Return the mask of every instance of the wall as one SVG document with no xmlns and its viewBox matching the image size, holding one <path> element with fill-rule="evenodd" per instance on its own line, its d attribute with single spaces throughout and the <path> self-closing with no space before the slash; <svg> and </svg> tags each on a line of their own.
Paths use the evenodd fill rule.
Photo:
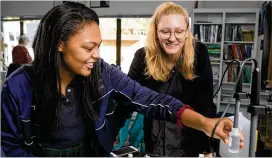
<svg viewBox="0 0 272 158">
<path fill-rule="evenodd" d="M 163 1 L 110 1 L 110 8 L 95 8 L 94 10 L 101 16 L 106 16 L 127 15 L 152 15 L 155 9 Z M 39 16 L 43 15 L 50 9 L 54 6 L 62 3 L 62 1 L 2 1 L 1 16 Z M 201 8 L 255 8 L 259 8 L 261 3 L 262 2 L 256 1 L 199 1 L 198 7 Z M 176 1 L 176 3 L 181 5 L 186 8 L 188 12 L 192 12 L 194 7 L 195 1 Z M 88 1 L 81 1 L 81 3 L 88 4 Z"/>
<path fill-rule="evenodd" d="M 202 2 L 202 7 L 205 8 L 260 8 L 261 6 L 262 1 L 202 1 L 201 4 Z"/>
<path fill-rule="evenodd" d="M 110 4 L 110 8 L 96 8 L 95 11 L 97 11 L 98 14 L 102 16 L 108 15 L 112 16 L 113 15 L 152 15 L 157 6 L 163 2 L 159 1 L 139 1 L 141 2 L 133 1 L 132 2 L 126 1 L 111 1 Z M 181 5 L 188 10 L 190 10 L 191 11 L 194 7 L 194 2 L 192 1 L 178 1 L 180 2 L 176 2 L 176 3 Z"/>
<path fill-rule="evenodd" d="M 5 17 L 6 16 L 39 16 L 43 15 L 53 7 L 53 1 L 1 1 L 1 16 Z"/>
</svg>

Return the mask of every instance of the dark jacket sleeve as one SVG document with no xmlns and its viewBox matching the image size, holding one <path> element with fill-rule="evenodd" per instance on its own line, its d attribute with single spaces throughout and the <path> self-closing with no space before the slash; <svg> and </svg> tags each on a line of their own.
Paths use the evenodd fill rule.
<svg viewBox="0 0 272 158">
<path fill-rule="evenodd" d="M 216 115 L 216 107 L 214 103 L 213 102 L 213 79 L 212 68 L 211 66 L 207 48 L 204 44 L 200 43 L 196 43 L 197 63 L 197 76 L 196 80 L 194 100 L 195 100 L 193 107 L 196 112 L 198 112 L 207 117 L 215 117 Z M 192 152 L 196 152 L 201 153 L 206 152 L 210 152 L 210 147 L 209 149 L 210 144 L 209 140 L 210 138 L 203 133 L 203 132 L 192 129 L 188 129 L 187 133 L 189 141 L 194 142 L 198 141 L 198 144 L 192 143 L 188 143 L 188 148 L 195 148 L 195 151 L 192 150 Z"/>
<path fill-rule="evenodd" d="M 130 66 L 129 73 L 128 71 L 128 76 L 132 79 L 141 84 L 141 79 L 142 79 L 146 76 L 143 74 L 145 71 L 145 57 L 144 48 L 141 48 L 139 49 L 135 52 L 134 57 Z"/>
<path fill-rule="evenodd" d="M 20 122 L 20 109 L 19 105 L 22 104 L 22 101 L 19 101 L 16 96 L 12 91 L 8 83 L 4 83 L 1 95 L 1 147 L 5 155 L 6 156 L 19 157 L 30 157 L 34 156 L 33 154 L 24 149 L 24 142 L 23 137 L 20 133 L 19 126 Z"/>
<path fill-rule="evenodd" d="M 29 53 L 27 49 L 28 48 L 24 48 L 26 49 L 24 54 L 25 60 L 26 63 L 30 63 L 32 60 L 32 58 Z"/>
<path fill-rule="evenodd" d="M 203 44 L 198 42 L 197 45 L 198 45 L 196 49 L 197 51 L 197 66 L 198 72 L 196 82 L 197 83 L 196 87 L 196 91 L 195 100 L 195 108 L 194 109 L 198 112 L 206 116 L 211 117 L 215 117 L 216 113 L 216 107 L 214 103 L 213 102 L 213 76 L 212 69 L 210 61 L 207 47 Z"/>
<path fill-rule="evenodd" d="M 152 118 L 160 120 L 165 120 L 176 123 L 178 118 L 176 117 L 176 113 L 183 105 L 183 103 L 178 100 L 173 98 L 173 97 L 162 94 L 160 94 L 140 85 L 140 84 L 135 81 L 131 79 L 117 68 L 109 65 L 103 61 L 101 62 L 104 62 L 105 68 L 110 77 L 111 83 L 113 87 L 117 92 L 121 93 L 127 97 L 127 98 L 131 103 L 132 104 L 127 104 L 125 105 L 130 105 L 131 110 L 138 112 L 144 115 L 149 118 Z"/>
</svg>

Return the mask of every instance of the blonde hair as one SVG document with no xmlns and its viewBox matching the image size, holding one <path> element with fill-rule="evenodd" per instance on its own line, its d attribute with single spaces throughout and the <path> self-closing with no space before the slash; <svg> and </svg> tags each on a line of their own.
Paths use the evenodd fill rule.
<svg viewBox="0 0 272 158">
<path fill-rule="evenodd" d="M 187 22 L 187 36 L 183 47 L 182 58 L 181 71 L 183 75 L 186 80 L 193 80 L 195 76 L 194 73 L 194 49 L 193 36 L 189 28 L 189 16 L 187 11 L 182 7 L 172 2 L 167 2 L 161 4 L 155 11 L 152 17 L 151 23 L 149 29 L 147 37 L 147 45 L 145 49 L 146 53 L 146 57 L 145 57 L 147 65 L 145 72 L 146 76 L 152 77 L 156 80 L 161 81 L 166 81 L 169 79 L 169 75 L 171 70 L 166 66 L 168 61 L 166 54 L 161 47 L 157 37 L 157 26 L 162 16 L 176 14 L 180 14 L 184 16 Z"/>
</svg>

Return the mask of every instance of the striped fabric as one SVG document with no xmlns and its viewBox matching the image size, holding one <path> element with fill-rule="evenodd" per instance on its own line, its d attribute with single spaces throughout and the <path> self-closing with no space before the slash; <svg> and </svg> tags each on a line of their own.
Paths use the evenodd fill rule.
<svg viewBox="0 0 272 158">
<path fill-rule="evenodd" d="M 47 157 L 80 157 L 84 156 L 84 144 L 80 144 L 80 145 L 73 148 L 58 150 L 60 149 L 55 149 L 43 147 L 43 155 Z"/>
</svg>

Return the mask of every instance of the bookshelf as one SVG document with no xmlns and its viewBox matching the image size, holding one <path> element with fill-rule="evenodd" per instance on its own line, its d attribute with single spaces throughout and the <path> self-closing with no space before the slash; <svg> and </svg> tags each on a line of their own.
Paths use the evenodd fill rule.
<svg viewBox="0 0 272 158">
<path fill-rule="evenodd" d="M 223 73 L 226 68 L 228 63 L 233 59 L 237 59 L 242 61 L 248 58 L 256 58 L 257 56 L 258 32 L 259 8 L 229 9 L 218 9 L 201 8 L 193 10 L 192 19 L 192 26 L 191 28 L 195 39 L 203 43 L 207 46 L 210 58 L 213 73 L 214 93 L 219 86 Z M 222 111 L 226 105 L 234 86 L 236 79 L 236 68 L 235 64 L 231 64 L 233 65 L 228 69 L 224 78 L 223 83 L 221 89 L 215 97 L 214 102 L 217 106 L 217 112 Z M 243 84 L 243 91 L 247 91 L 250 92 L 251 81 L 252 63 L 248 62 L 244 71 L 242 80 Z M 241 107 L 249 104 L 249 99 L 245 100 L 241 100 Z M 233 106 L 236 103 L 232 102 Z M 231 113 L 233 112 L 231 109 Z"/>
</svg>

